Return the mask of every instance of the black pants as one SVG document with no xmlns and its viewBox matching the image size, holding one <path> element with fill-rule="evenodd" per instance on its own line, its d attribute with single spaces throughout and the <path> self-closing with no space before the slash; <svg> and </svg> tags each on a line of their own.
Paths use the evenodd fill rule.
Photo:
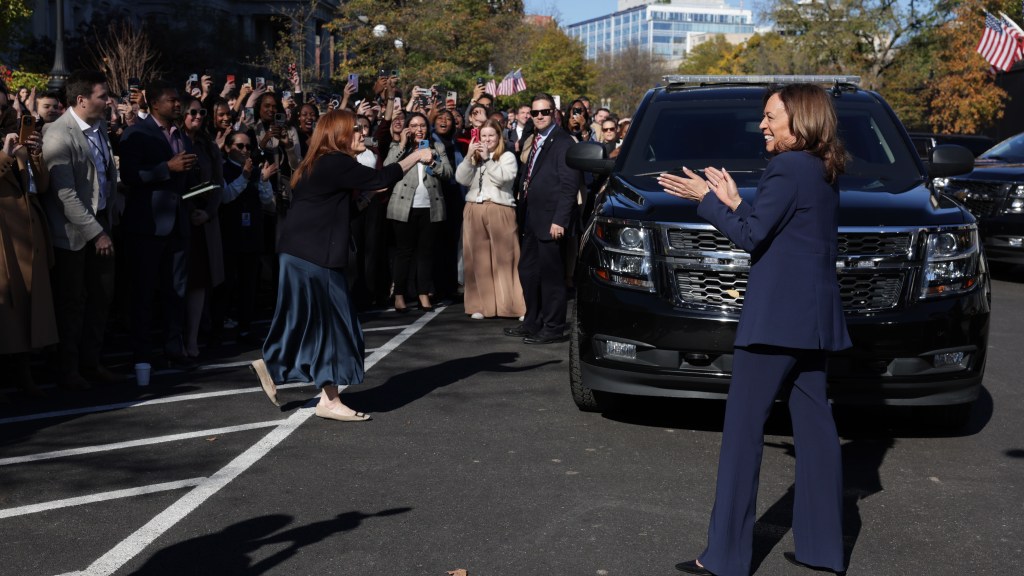
<svg viewBox="0 0 1024 576">
<path fill-rule="evenodd" d="M 132 280 L 132 332 L 135 363 L 150 361 L 152 344 L 151 331 L 154 304 L 159 293 L 161 298 L 165 335 L 165 351 L 173 357 L 183 354 L 182 334 L 184 321 L 187 284 L 187 237 L 182 237 L 176 226 L 170 235 L 164 237 L 127 234 L 126 239 L 128 243 Z"/>
<path fill-rule="evenodd" d="M 439 223 L 430 222 L 430 208 L 412 208 L 407 222 L 393 221 L 396 243 L 393 274 L 396 295 L 421 294 L 430 294 L 433 290 L 432 276 L 433 270 L 433 247 Z M 415 277 L 414 286 L 409 286 L 409 275 L 414 262 L 415 264 Z"/>
<path fill-rule="evenodd" d="M 565 277 L 565 266 L 563 262 L 561 246 L 566 240 L 541 240 L 527 227 L 522 235 L 521 252 L 518 270 L 526 304 L 526 311 L 523 327 L 535 335 L 545 337 L 560 336 L 565 332 L 567 303 Z"/>
<path fill-rule="evenodd" d="M 257 292 L 260 280 L 261 262 L 261 254 L 256 252 L 247 253 L 241 252 L 224 252 L 225 281 L 215 289 L 213 305 L 211 311 L 211 333 L 217 337 L 221 334 L 225 318 L 230 312 L 233 305 L 235 309 L 234 316 L 238 323 L 238 334 L 244 334 L 250 330 L 253 317 Z"/>
<path fill-rule="evenodd" d="M 388 263 L 388 228 L 385 216 L 387 204 L 375 198 L 352 220 L 351 227 L 356 250 L 356 261 L 353 269 L 346 269 L 346 273 L 356 276 L 350 279 L 354 284 L 353 296 L 363 303 L 372 303 L 383 304 L 387 299 L 390 286 L 390 275 Z"/>
<path fill-rule="evenodd" d="M 95 239 L 90 241 L 80 250 L 76 251 L 54 248 L 54 267 L 51 274 L 56 315 L 60 340 L 57 346 L 57 369 L 61 378 L 78 371 L 80 367 L 95 368 L 99 365 L 100 355 L 104 339 L 108 311 L 114 295 L 115 285 L 115 259 L 113 255 L 103 256 L 96 254 Z"/>
</svg>

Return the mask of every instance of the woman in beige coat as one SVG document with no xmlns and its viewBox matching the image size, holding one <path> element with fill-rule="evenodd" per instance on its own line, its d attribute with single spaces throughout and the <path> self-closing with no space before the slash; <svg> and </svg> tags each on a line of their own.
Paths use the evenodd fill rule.
<svg viewBox="0 0 1024 576">
<path fill-rule="evenodd" d="M 28 391 L 35 391 L 30 369 L 30 351 L 58 342 L 58 338 L 49 273 L 52 262 L 52 252 L 46 220 L 36 195 L 30 192 L 30 165 L 36 193 L 47 193 L 48 173 L 40 155 L 41 141 L 38 132 L 25 144 L 18 143 L 18 133 L 6 134 L 0 154 L 0 355 L 7 366 L 1 369 L 20 387 Z"/>
<path fill-rule="evenodd" d="M 516 220 L 513 186 L 517 171 L 517 163 L 513 153 L 505 150 L 500 124 L 493 120 L 487 120 L 481 128 L 479 140 L 471 141 L 465 158 L 456 170 L 456 181 L 469 188 L 464 209 L 463 250 L 465 279 L 464 302 L 465 312 L 475 319 L 494 317 L 518 317 L 525 314 L 526 307 L 517 269 L 520 256 Z"/>
</svg>

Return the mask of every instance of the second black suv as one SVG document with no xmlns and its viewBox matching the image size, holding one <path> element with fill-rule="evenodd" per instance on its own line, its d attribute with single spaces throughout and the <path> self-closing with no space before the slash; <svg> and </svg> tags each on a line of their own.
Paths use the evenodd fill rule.
<svg viewBox="0 0 1024 576">
<path fill-rule="evenodd" d="M 982 154 L 979 158 L 972 173 L 952 178 L 937 178 L 935 184 L 936 188 L 962 202 L 978 219 L 980 232 L 987 256 L 991 262 L 1012 265 L 1024 264 L 1024 132 L 1003 141 Z"/>
<path fill-rule="evenodd" d="M 666 77 L 667 85 L 648 92 L 633 118 L 633 125 L 617 159 L 605 160 L 598 145 L 575 144 L 566 159 L 572 167 L 609 176 L 585 230 L 576 276 L 577 294 L 570 344 L 571 392 L 580 409 L 601 409 L 606 393 L 697 398 L 724 398 L 729 385 L 735 331 L 747 283 L 749 256 L 696 214 L 696 205 L 665 194 L 655 182 L 659 172 L 724 165 L 736 180 L 746 201 L 751 201 L 768 159 L 759 127 L 767 85 L 800 81 L 827 83 L 834 97 L 842 138 L 851 158 L 841 179 L 838 279 L 853 348 L 834 355 L 829 366 L 830 395 L 836 402 L 941 406 L 947 423 L 962 423 L 979 394 L 985 365 L 991 290 L 974 216 L 956 202 L 929 189 L 931 178 L 970 171 L 974 155 L 960 146 L 939 146 L 932 152 L 930 176 L 896 115 L 878 94 L 858 88 L 856 78 L 788 77 Z"/>
</svg>

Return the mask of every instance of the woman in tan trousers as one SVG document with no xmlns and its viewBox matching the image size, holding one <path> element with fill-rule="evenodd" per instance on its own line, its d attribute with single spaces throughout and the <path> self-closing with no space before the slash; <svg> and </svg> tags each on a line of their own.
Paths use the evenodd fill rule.
<svg viewBox="0 0 1024 576">
<path fill-rule="evenodd" d="M 517 270 L 520 253 L 517 230 L 513 186 L 517 171 L 517 163 L 513 153 L 505 150 L 500 124 L 489 119 L 480 129 L 479 139 L 471 141 L 465 158 L 456 170 L 456 181 L 469 188 L 464 211 L 463 238 L 463 251 L 465 278 L 464 301 L 465 312 L 475 319 L 494 317 L 506 317 L 517 318 L 525 314 L 526 307 Z"/>
</svg>

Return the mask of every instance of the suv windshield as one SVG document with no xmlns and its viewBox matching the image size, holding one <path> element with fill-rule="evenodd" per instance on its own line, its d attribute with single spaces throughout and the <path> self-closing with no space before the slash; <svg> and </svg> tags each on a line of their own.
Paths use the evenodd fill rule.
<svg viewBox="0 0 1024 576">
<path fill-rule="evenodd" d="M 981 158 L 1006 161 L 1011 162 L 1024 162 L 1024 132 L 1001 142 L 983 154 L 982 153 Z"/>
<path fill-rule="evenodd" d="M 665 98 L 651 103 L 640 126 L 634 126 L 633 141 L 624 162 L 622 172 L 625 179 L 639 188 L 650 189 L 658 187 L 653 179 L 659 172 L 679 170 L 682 165 L 693 169 L 715 166 L 726 167 L 741 187 L 755 187 L 769 159 L 760 127 L 763 107 L 760 99 L 676 100 Z M 920 184 L 925 178 L 919 173 L 916 153 L 906 143 L 900 130 L 882 108 L 870 102 L 860 102 L 840 97 L 835 100 L 840 126 L 840 135 L 850 156 L 846 171 L 840 180 L 840 188 L 867 191 L 901 192 Z"/>
</svg>

